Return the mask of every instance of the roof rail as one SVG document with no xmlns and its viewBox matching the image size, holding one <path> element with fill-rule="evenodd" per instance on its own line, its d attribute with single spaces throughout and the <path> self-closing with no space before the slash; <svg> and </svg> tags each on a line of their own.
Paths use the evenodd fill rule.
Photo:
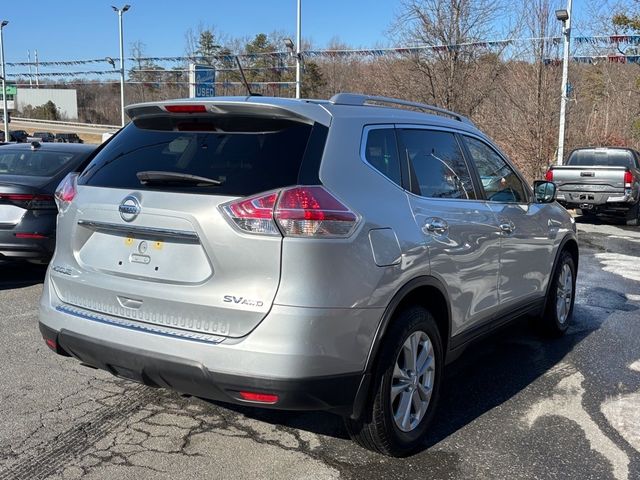
<svg viewBox="0 0 640 480">
<path fill-rule="evenodd" d="M 470 125 L 475 126 L 471 120 L 466 117 L 451 111 L 441 108 L 426 104 L 387 97 L 348 93 L 340 93 L 333 96 L 330 100 L 333 104 L 340 105 L 344 105 L 363 106 L 369 104 L 382 104 L 399 105 L 411 107 L 422 110 L 426 112 L 431 112 L 451 117 L 459 121 Z"/>
</svg>

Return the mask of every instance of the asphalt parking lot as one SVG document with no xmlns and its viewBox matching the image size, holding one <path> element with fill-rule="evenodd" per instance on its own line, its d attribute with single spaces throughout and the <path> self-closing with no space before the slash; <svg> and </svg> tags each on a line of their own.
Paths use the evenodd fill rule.
<svg viewBox="0 0 640 480">
<path fill-rule="evenodd" d="M 214 404 L 118 379 L 104 372 L 82 367 L 77 361 L 56 356 L 44 345 L 37 328 L 37 305 L 45 269 L 8 264 L 0 268 L 0 479 L 180 479 L 184 478 L 373 479 L 429 478 L 434 479 L 640 479 L 640 227 L 620 226 L 578 218 L 581 258 L 574 322 L 565 338 L 550 341 L 543 338 L 524 320 L 473 347 L 449 369 L 436 422 L 424 451 L 407 459 L 390 459 L 366 451 L 350 443 L 339 419 L 324 413 L 283 413 Z"/>
</svg>

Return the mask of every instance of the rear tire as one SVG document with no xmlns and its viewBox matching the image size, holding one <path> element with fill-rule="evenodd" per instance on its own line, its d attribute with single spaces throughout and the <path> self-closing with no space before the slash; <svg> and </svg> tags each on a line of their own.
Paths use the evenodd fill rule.
<svg viewBox="0 0 640 480">
<path fill-rule="evenodd" d="M 640 201 L 634 205 L 629 211 L 627 215 L 626 222 L 627 225 L 632 226 L 636 226 L 640 225 Z"/>
<path fill-rule="evenodd" d="M 575 298 L 576 278 L 576 269 L 574 260 L 570 253 L 566 250 L 561 252 L 559 260 L 553 273 L 547 296 L 545 310 L 542 319 L 543 330 L 549 335 L 557 337 L 563 335 L 566 331 L 572 317 Z"/>
<path fill-rule="evenodd" d="M 441 338 L 435 320 L 428 310 L 415 306 L 401 311 L 394 320 L 387 334 L 379 356 L 374 374 L 370 395 L 361 418 L 354 420 L 346 418 L 345 423 L 352 440 L 367 449 L 391 456 L 405 456 L 420 447 L 434 415 L 440 390 L 443 362 L 443 354 Z"/>
</svg>

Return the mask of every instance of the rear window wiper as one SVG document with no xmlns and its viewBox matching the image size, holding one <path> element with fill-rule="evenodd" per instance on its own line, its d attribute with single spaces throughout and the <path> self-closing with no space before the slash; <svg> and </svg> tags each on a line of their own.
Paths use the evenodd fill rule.
<svg viewBox="0 0 640 480">
<path fill-rule="evenodd" d="M 188 174 L 176 172 L 162 171 L 140 171 L 136 175 L 140 182 L 145 185 L 162 184 L 186 185 L 199 186 L 218 186 L 223 184 L 223 182 L 219 180 Z"/>
</svg>

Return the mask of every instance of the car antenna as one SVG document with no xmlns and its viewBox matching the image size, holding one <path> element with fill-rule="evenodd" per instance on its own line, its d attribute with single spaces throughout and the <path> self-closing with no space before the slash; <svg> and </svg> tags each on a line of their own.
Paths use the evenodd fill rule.
<svg viewBox="0 0 640 480">
<path fill-rule="evenodd" d="M 242 67 L 238 56 L 235 56 L 235 59 L 242 77 L 243 83 L 246 88 L 247 91 L 249 96 L 260 96 L 262 95 L 256 93 L 252 93 L 249 84 L 246 79 L 243 68 Z"/>
</svg>

